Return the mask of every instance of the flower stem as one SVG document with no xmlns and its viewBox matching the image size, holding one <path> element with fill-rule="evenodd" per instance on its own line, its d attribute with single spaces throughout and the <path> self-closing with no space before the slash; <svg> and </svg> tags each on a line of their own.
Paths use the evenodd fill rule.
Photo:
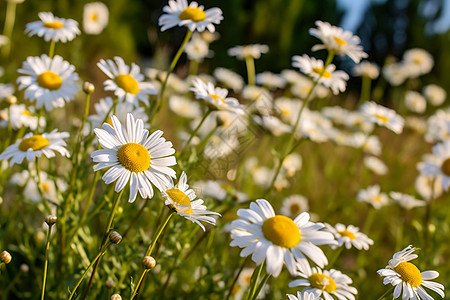
<svg viewBox="0 0 450 300">
<path fill-rule="evenodd" d="M 50 43 L 49 53 L 49 57 L 52 58 L 53 58 L 55 50 L 55 44 L 56 44 L 54 40 L 52 39 Z"/>
<path fill-rule="evenodd" d="M 235 277 L 234 278 L 232 283 L 228 291 L 226 299 L 227 300 L 232 296 L 233 289 L 240 275 L 244 268 L 250 257 L 251 256 L 247 256 L 245 260 L 243 262 Z"/>
<path fill-rule="evenodd" d="M 53 224 L 51 225 L 49 225 L 47 237 L 47 240 L 45 254 L 45 260 L 44 265 L 43 280 L 41 296 L 41 300 L 43 300 L 45 295 L 45 290 L 47 274 L 48 262 L 49 251 L 51 236 L 51 230 L 53 226 Z"/>
<path fill-rule="evenodd" d="M 248 83 L 250 85 L 255 85 L 255 66 L 253 57 L 249 56 L 248 55 L 245 59 L 246 67 L 247 71 Z"/>
<path fill-rule="evenodd" d="M 366 101 L 370 100 L 371 88 L 371 79 L 367 76 L 363 76 L 362 79 L 362 84 L 360 100 L 360 104 L 364 103 Z"/>
<path fill-rule="evenodd" d="M 3 53 L 2 53 L 4 57 L 8 57 L 10 53 L 11 50 L 12 34 L 15 22 L 16 8 L 17 3 L 13 1 L 7 1 L 7 6 L 6 11 L 5 22 L 3 31 L 3 35 L 4 35 L 8 38 L 8 42 L 7 44 L 3 46 Z"/>
<path fill-rule="evenodd" d="M 252 298 L 252 300 L 256 300 L 262 289 L 268 280 L 270 278 L 271 274 L 266 274 L 262 280 L 261 281 Z"/>
<path fill-rule="evenodd" d="M 50 207 L 48 202 L 44 195 L 43 191 L 42 190 L 40 172 L 40 166 L 39 159 L 40 158 L 36 157 L 35 164 L 36 169 L 37 183 L 39 193 L 42 201 L 49 214 L 53 213 L 52 212 L 51 207 Z"/>
<path fill-rule="evenodd" d="M 183 148 L 180 154 L 180 158 L 184 154 L 190 143 L 201 127 L 207 118 L 211 113 L 213 110 L 210 108 L 209 107 L 207 111 L 204 115 L 200 122 L 191 134 L 189 138 Z"/>
<path fill-rule="evenodd" d="M 386 292 L 381 295 L 377 300 L 381 300 L 385 298 L 394 288 L 394 287 L 393 285 L 390 289 L 386 290 Z"/>
<path fill-rule="evenodd" d="M 262 270 L 264 267 L 265 261 L 264 261 L 255 269 L 254 269 L 251 280 L 251 285 L 249 293 L 247 299 L 249 300 L 253 299 L 253 297 L 256 291 L 258 284 L 259 279 L 262 272 Z"/>
</svg>

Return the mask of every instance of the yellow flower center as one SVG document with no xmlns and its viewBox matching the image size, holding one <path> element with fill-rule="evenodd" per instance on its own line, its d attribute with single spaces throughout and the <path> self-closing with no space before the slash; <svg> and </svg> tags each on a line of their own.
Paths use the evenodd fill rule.
<svg viewBox="0 0 450 300">
<path fill-rule="evenodd" d="M 381 196 L 379 195 L 373 195 L 375 196 L 371 196 L 373 197 L 371 198 L 373 202 L 381 202 L 382 200 Z"/>
<path fill-rule="evenodd" d="M 115 79 L 115 81 L 120 88 L 121 88 L 127 93 L 136 95 L 139 91 L 139 85 L 135 78 L 128 74 L 119 74 Z"/>
<path fill-rule="evenodd" d="M 422 276 L 419 269 L 413 264 L 408 262 L 400 262 L 395 268 L 394 266 L 394 271 L 398 273 L 403 281 L 408 283 L 413 287 L 419 287 L 422 282 Z"/>
<path fill-rule="evenodd" d="M 213 94 L 209 94 L 209 95 L 212 99 L 216 101 L 218 98 L 221 102 L 222 101 L 223 104 L 225 104 L 225 100 L 221 97 L 217 95 Z"/>
<path fill-rule="evenodd" d="M 44 148 L 50 144 L 48 140 L 40 135 L 35 135 L 30 137 L 23 139 L 20 143 L 18 147 L 19 150 L 25 152 L 30 148 L 35 151 L 40 150 Z"/>
<path fill-rule="evenodd" d="M 351 232 L 346 229 L 347 230 L 339 231 L 338 232 L 339 234 L 344 237 L 344 236 L 350 238 L 348 239 L 352 240 L 356 239 L 356 235 L 355 237 L 354 233 Z"/>
<path fill-rule="evenodd" d="M 325 69 L 325 72 L 323 67 L 314 67 L 313 66 L 312 71 L 315 73 L 319 75 L 322 75 L 320 76 L 328 79 L 331 78 L 331 74 L 330 72 L 326 70 Z"/>
<path fill-rule="evenodd" d="M 291 204 L 289 208 L 290 211 L 292 215 L 295 215 L 299 213 L 300 211 L 300 206 L 298 204 L 294 203 L 295 204 Z"/>
<path fill-rule="evenodd" d="M 57 74 L 53 72 L 49 71 L 46 71 L 37 76 L 37 80 L 38 84 L 42 87 L 49 90 L 57 90 L 61 87 L 62 83 L 62 81 L 61 77 Z"/>
<path fill-rule="evenodd" d="M 150 163 L 151 159 L 148 151 L 145 147 L 140 144 L 134 143 L 129 143 L 122 145 L 119 149 L 117 153 L 117 157 L 120 163 L 127 169 L 132 172 L 138 173 L 145 171 L 150 167 Z"/>
<path fill-rule="evenodd" d="M 450 176 L 450 157 L 446 159 L 445 159 L 442 164 L 441 166 L 441 170 L 446 176 Z M 430 187 L 432 184 L 431 182 Z"/>
<path fill-rule="evenodd" d="M 43 182 L 41 185 L 43 192 L 48 193 L 50 190 L 50 186 L 48 182 Z"/>
<path fill-rule="evenodd" d="M 279 215 L 274 216 L 265 220 L 262 226 L 262 231 L 265 238 L 270 241 L 274 244 L 286 248 L 291 248 L 296 246 L 301 240 L 301 236 L 300 231 L 298 227 L 291 218 L 285 216 Z"/>
<path fill-rule="evenodd" d="M 423 62 L 423 61 L 422 57 L 417 56 L 413 58 L 412 61 L 416 64 L 422 64 Z"/>
<path fill-rule="evenodd" d="M 191 205 L 191 202 L 189 198 L 185 193 L 178 189 L 174 188 L 170 189 L 165 191 L 167 194 L 171 199 L 173 201 L 180 205 L 186 205 L 190 207 L 188 210 L 182 211 L 183 213 L 190 214 L 193 212 Z"/>
<path fill-rule="evenodd" d="M 64 24 L 60 22 L 56 21 L 52 22 L 47 22 L 43 24 L 44 26 L 45 27 L 51 29 L 59 29 L 64 27 Z"/>
<path fill-rule="evenodd" d="M 281 110 L 281 114 L 285 117 L 290 117 L 291 115 L 291 113 L 289 109 L 284 108 L 282 109 Z"/>
<path fill-rule="evenodd" d="M 335 42 L 340 46 L 348 45 L 346 44 L 348 43 L 344 40 L 338 37 L 334 37 Z"/>
<path fill-rule="evenodd" d="M 33 115 L 30 111 L 26 110 L 23 111 L 19 114 L 26 116 L 33 116 Z"/>
<path fill-rule="evenodd" d="M 314 273 L 308 277 L 308 279 L 311 285 L 311 287 L 330 293 L 337 290 L 337 286 L 334 280 L 329 276 L 319 273 Z"/>
<path fill-rule="evenodd" d="M 189 6 L 179 14 L 179 19 L 182 20 L 191 20 L 195 22 L 199 22 L 204 20 L 206 17 L 206 16 L 205 12 L 201 9 L 197 7 L 191 7 Z"/>
<path fill-rule="evenodd" d="M 375 114 L 375 117 L 379 120 L 384 123 L 388 123 L 389 121 L 390 120 L 386 117 L 378 114 Z"/>
<path fill-rule="evenodd" d="M 93 14 L 92 12 L 90 19 L 92 20 L 90 21 L 96 22 L 98 19 L 98 15 L 95 11 Z"/>
</svg>

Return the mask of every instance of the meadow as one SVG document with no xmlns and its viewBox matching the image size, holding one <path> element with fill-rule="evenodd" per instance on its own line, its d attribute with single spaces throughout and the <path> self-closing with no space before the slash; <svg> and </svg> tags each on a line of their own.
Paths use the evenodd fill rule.
<svg viewBox="0 0 450 300">
<path fill-rule="evenodd" d="M 440 63 L 425 46 L 406 49 L 401 55 L 386 57 L 382 66 L 375 64 L 356 34 L 324 20 L 313 21 L 298 34 L 311 49 L 288 58 L 290 67 L 274 72 L 268 63 L 260 63 L 273 47 L 265 42 L 227 46 L 228 60 L 217 59 L 211 48 L 228 28 L 222 25 L 227 16 L 220 7 L 183 0 L 169 0 L 162 9 L 151 11 L 157 18 L 159 32 L 147 31 L 152 57 L 140 57 L 133 52 L 133 33 L 119 25 L 119 5 L 96 2 L 81 5 L 77 19 L 55 14 L 48 2 L 45 10 L 27 0 L 9 0 L 1 4 L 4 24 L 0 42 L 0 299 L 288 299 L 293 300 L 448 299 L 450 217 L 447 202 L 450 183 L 450 114 L 446 89 L 435 72 Z M 160 34 L 173 36 L 168 44 L 158 40 Z M 60 0 L 57 11 L 69 11 Z M 116 33 L 118 39 L 107 43 Z M 233 60 L 232 66 L 221 63 Z"/>
</svg>

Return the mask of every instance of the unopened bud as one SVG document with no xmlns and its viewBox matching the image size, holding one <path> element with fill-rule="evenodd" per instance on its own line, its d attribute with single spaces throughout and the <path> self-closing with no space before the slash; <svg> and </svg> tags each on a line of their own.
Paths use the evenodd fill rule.
<svg viewBox="0 0 450 300">
<path fill-rule="evenodd" d="M 17 103 L 17 99 L 14 95 L 10 95 L 6 97 L 6 100 L 8 104 L 13 105 L 11 104 L 15 104 Z"/>
<path fill-rule="evenodd" d="M 54 215 L 49 215 L 45 217 L 45 221 L 48 225 L 49 226 L 51 227 L 52 226 L 57 222 L 57 217 Z"/>
<path fill-rule="evenodd" d="M 122 300 L 122 298 L 119 294 L 115 294 L 113 295 L 112 295 L 110 299 L 113 300 Z"/>
<path fill-rule="evenodd" d="M 29 270 L 29 266 L 26 264 L 22 264 L 20 267 L 20 271 L 24 273 L 27 273 Z"/>
<path fill-rule="evenodd" d="M 119 244 L 121 242 L 122 238 L 122 237 L 118 232 L 114 231 L 110 233 L 109 238 L 111 242 L 115 244 Z"/>
<path fill-rule="evenodd" d="M 145 256 L 142 262 L 144 268 L 147 269 L 151 269 L 155 267 L 156 263 L 155 259 L 151 256 Z"/>
<path fill-rule="evenodd" d="M 9 252 L 5 251 L 3 251 L 0 255 L 0 261 L 6 264 L 9 264 L 11 262 L 12 258 L 11 254 Z"/>
<path fill-rule="evenodd" d="M 115 287 L 116 285 L 114 281 L 110 279 L 108 280 L 107 280 L 105 284 L 107 288 L 111 289 Z"/>
<path fill-rule="evenodd" d="M 95 90 L 95 86 L 91 83 L 86 81 L 86 82 L 83 83 L 83 91 L 87 94 L 92 94 Z"/>
</svg>

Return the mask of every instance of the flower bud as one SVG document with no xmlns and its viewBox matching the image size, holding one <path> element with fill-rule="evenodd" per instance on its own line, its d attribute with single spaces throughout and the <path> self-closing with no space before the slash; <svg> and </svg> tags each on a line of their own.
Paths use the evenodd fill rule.
<svg viewBox="0 0 450 300">
<path fill-rule="evenodd" d="M 155 259 L 151 256 L 145 256 L 142 262 L 144 268 L 149 270 L 155 267 L 156 263 Z"/>
<path fill-rule="evenodd" d="M 16 104 L 17 102 L 17 97 L 14 96 L 14 95 L 10 95 L 6 97 L 6 100 L 8 104 L 13 105 L 11 104 Z"/>
<path fill-rule="evenodd" d="M 12 258 L 11 254 L 9 252 L 5 251 L 4 250 L 1 254 L 0 252 L 0 262 L 2 262 L 6 264 L 9 264 L 11 262 Z"/>
<path fill-rule="evenodd" d="M 29 266 L 26 264 L 21 264 L 20 267 L 20 271 L 24 273 L 27 273 L 29 270 Z"/>
<path fill-rule="evenodd" d="M 95 90 L 95 86 L 91 83 L 86 81 L 86 82 L 83 83 L 83 91 L 87 94 L 92 94 Z"/>
<path fill-rule="evenodd" d="M 112 295 L 110 299 L 113 300 L 122 300 L 122 298 L 119 294 L 115 294 L 113 295 Z"/>
<path fill-rule="evenodd" d="M 115 287 L 116 285 L 114 281 L 110 279 L 108 280 L 107 280 L 105 284 L 107 288 L 111 289 Z"/>
<path fill-rule="evenodd" d="M 57 221 L 57 217 L 54 215 L 48 215 L 45 217 L 45 221 L 50 227 L 54 225 Z"/>
<path fill-rule="evenodd" d="M 114 231 L 110 233 L 109 238 L 111 242 L 115 244 L 119 244 L 121 242 L 122 238 L 122 237 L 118 232 Z"/>
</svg>

